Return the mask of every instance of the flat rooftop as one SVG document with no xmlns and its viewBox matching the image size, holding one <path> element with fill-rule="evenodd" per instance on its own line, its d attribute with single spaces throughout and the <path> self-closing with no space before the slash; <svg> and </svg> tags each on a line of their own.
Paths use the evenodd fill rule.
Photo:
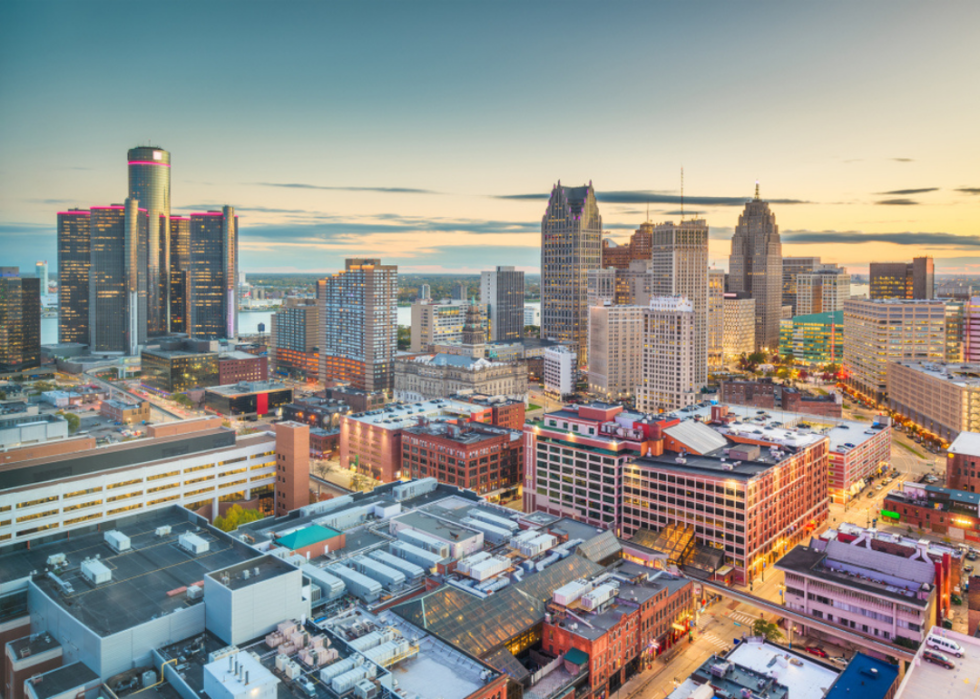
<svg viewBox="0 0 980 699">
<path fill-rule="evenodd" d="M 206 392 L 232 397 L 240 395 L 246 395 L 281 390 L 293 390 L 285 384 L 275 381 L 256 381 L 252 382 L 241 382 L 232 384 L 205 388 Z"/>
<path fill-rule="evenodd" d="M 464 446 L 472 445 L 506 436 L 512 441 L 522 438 L 523 432 L 481 423 L 469 424 L 461 426 L 444 421 L 434 421 L 427 424 L 405 428 L 405 433 L 418 435 L 437 436 Z"/>
<path fill-rule="evenodd" d="M 947 653 L 943 653 L 956 664 L 954 669 L 947 669 L 939 665 L 923 661 L 922 654 L 925 649 L 925 643 L 918 651 L 895 695 L 894 699 L 921 699 L 929 697 L 956 699 L 975 696 L 975 689 L 980 672 L 980 639 L 951 631 L 941 629 L 934 626 L 930 633 L 944 636 L 960 645 L 965 651 L 963 658 L 956 658 Z"/>
<path fill-rule="evenodd" d="M 840 672 L 802 653 L 796 653 L 768 643 L 746 642 L 737 645 L 725 659 L 741 666 L 771 677 L 781 684 L 789 688 L 789 696 L 793 699 L 821 699 L 836 680 Z"/>
<path fill-rule="evenodd" d="M 219 353 L 210 351 L 192 351 L 180 349 L 167 350 L 161 349 L 143 349 L 141 353 L 167 359 L 172 359 L 186 357 L 211 356 L 217 357 Z"/>
<path fill-rule="evenodd" d="M 959 455 L 980 456 L 980 433 L 968 432 L 961 432 L 947 450 L 949 454 Z"/>
<path fill-rule="evenodd" d="M 108 399 L 101 402 L 118 410 L 125 410 L 138 408 L 140 404 L 136 402 L 132 402 L 115 399 Z"/>
<path fill-rule="evenodd" d="M 203 525 L 205 521 L 180 507 L 173 507 L 103 523 L 101 531 L 82 533 L 73 530 L 71 538 L 32 545 L 30 550 L 13 544 L 0 552 L 0 584 L 12 583 L 14 587 L 36 570 L 31 583 L 67 612 L 98 635 L 105 637 L 170 612 L 201 603 L 202 599 L 190 600 L 183 594 L 167 595 L 173 590 L 203 581 L 206 574 L 261 557 L 261 553 L 222 532 Z M 96 558 L 112 571 L 112 580 L 94 587 L 82 576 L 80 566 L 85 558 Z M 49 555 L 64 554 L 69 564 L 57 577 L 73 586 L 73 592 L 65 595 L 56 582 L 43 574 Z M 196 556 L 177 546 L 178 537 L 185 532 L 192 532 L 209 542 L 210 550 Z M 104 541 L 104 533 L 116 529 L 131 539 L 131 549 L 118 554 Z M 171 526 L 170 534 L 158 537 L 154 531 L 161 526 Z"/>
<path fill-rule="evenodd" d="M 423 512 L 415 511 L 392 518 L 392 523 L 397 522 L 405 525 L 441 540 L 453 543 L 458 543 L 477 536 L 482 536 L 482 532 L 475 529 L 468 528 L 460 524 L 454 524 L 444 518 L 439 518 Z"/>
<path fill-rule="evenodd" d="M 29 680 L 38 699 L 47 699 L 80 687 L 98 682 L 100 677 L 82 662 L 78 661 L 46 672 Z"/>
<path fill-rule="evenodd" d="M 898 361 L 895 363 L 928 377 L 946 382 L 959 387 L 980 388 L 980 364 L 974 363 L 946 363 Z"/>
<path fill-rule="evenodd" d="M 390 403 L 381 408 L 348 416 L 347 419 L 392 430 L 400 429 L 414 425 L 418 423 L 419 418 L 430 418 L 442 415 L 461 415 L 468 416 L 475 412 L 479 412 L 481 408 L 475 405 L 461 401 L 448 399 L 435 399 L 414 403 Z"/>
<path fill-rule="evenodd" d="M 266 555 L 208 573 L 207 576 L 231 590 L 236 590 L 298 570 L 295 567 L 274 556 Z"/>
</svg>

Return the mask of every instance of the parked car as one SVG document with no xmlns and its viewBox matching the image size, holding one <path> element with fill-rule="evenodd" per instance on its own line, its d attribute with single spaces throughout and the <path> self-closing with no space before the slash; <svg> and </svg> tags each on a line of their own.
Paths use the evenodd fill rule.
<svg viewBox="0 0 980 699">
<path fill-rule="evenodd" d="M 965 565 L 963 568 L 964 572 L 968 573 L 972 573 L 974 569 L 973 566 L 969 565 Z"/>
<path fill-rule="evenodd" d="M 966 554 L 966 556 L 967 560 L 971 561 L 975 561 L 978 559 L 978 555 L 975 553 L 971 551 L 971 552 Z"/>
<path fill-rule="evenodd" d="M 871 490 L 867 493 L 866 498 L 870 498 L 874 497 L 875 493 L 873 490 Z"/>
<path fill-rule="evenodd" d="M 945 655 L 937 651 L 925 650 L 923 653 L 923 660 L 931 663 L 936 664 L 948 669 L 955 669 L 955 664 Z"/>
<path fill-rule="evenodd" d="M 811 654 L 821 658 L 827 658 L 828 656 L 827 652 L 820 647 L 812 646 L 805 647 L 805 651 Z"/>
</svg>

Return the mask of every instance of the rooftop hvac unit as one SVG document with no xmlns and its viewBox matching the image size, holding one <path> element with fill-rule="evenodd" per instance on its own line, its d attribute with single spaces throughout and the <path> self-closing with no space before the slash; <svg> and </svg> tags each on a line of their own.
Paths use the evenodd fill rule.
<svg viewBox="0 0 980 699">
<path fill-rule="evenodd" d="M 507 529 L 510 532 L 516 532 L 520 526 L 512 520 L 499 515 L 493 514 L 479 508 L 474 508 L 468 512 L 469 516 L 484 520 L 496 526 Z"/>
<path fill-rule="evenodd" d="M 171 534 L 172 529 L 170 525 L 159 526 L 155 531 L 155 535 L 158 537 L 163 537 Z"/>
<path fill-rule="evenodd" d="M 209 551 L 210 546 L 208 541 L 197 535 L 192 533 L 185 533 L 180 535 L 178 542 L 180 547 L 186 551 L 196 555 Z"/>
<path fill-rule="evenodd" d="M 203 597 L 203 588 L 198 585 L 192 585 L 187 587 L 186 595 L 187 599 L 195 600 Z"/>
<path fill-rule="evenodd" d="M 407 560 L 394 556 L 382 550 L 376 550 L 368 554 L 369 557 L 397 570 L 401 571 L 408 579 L 417 580 L 424 576 L 425 570 L 420 566 Z"/>
<path fill-rule="evenodd" d="M 396 532 L 396 536 L 403 541 L 436 554 L 443 558 L 449 557 L 449 546 L 448 544 L 422 532 L 412 529 L 401 529 Z"/>
<path fill-rule="evenodd" d="M 348 658 L 334 662 L 320 670 L 320 679 L 325 685 L 329 685 L 333 678 L 346 672 L 354 668 L 355 664 L 353 659 Z"/>
<path fill-rule="evenodd" d="M 492 543 L 497 544 L 507 541 L 511 532 L 503 528 L 489 522 L 469 517 L 462 519 L 461 524 L 479 531 L 483 533 L 485 538 Z"/>
<path fill-rule="evenodd" d="M 237 654 L 239 650 L 237 646 L 231 645 L 211 652 L 208 656 L 208 663 L 225 658 L 231 655 Z"/>
<path fill-rule="evenodd" d="M 358 699 L 374 699 L 378 696 L 379 692 L 378 686 L 374 682 L 364 679 L 356 683 L 354 689 L 354 696 Z"/>
<path fill-rule="evenodd" d="M 97 585 L 109 582 L 112 578 L 112 574 L 110 569 L 98 560 L 91 559 L 84 561 L 81 565 L 81 571 L 84 577 L 93 585 Z"/>
<path fill-rule="evenodd" d="M 131 549 L 131 541 L 129 537 L 116 530 L 113 530 L 105 532 L 104 537 L 105 542 L 115 551 L 118 553 Z"/>
<path fill-rule="evenodd" d="M 64 566 L 67 562 L 67 556 L 63 553 L 59 553 L 48 556 L 47 561 L 47 566 Z"/>
<path fill-rule="evenodd" d="M 618 585 L 611 583 L 604 583 L 590 592 L 582 595 L 581 599 L 583 608 L 589 611 L 595 610 L 610 599 L 615 596 L 618 590 Z"/>
<path fill-rule="evenodd" d="M 393 589 L 404 585 L 406 578 L 405 574 L 399 570 L 394 569 L 372 558 L 364 556 L 359 556 L 353 559 L 353 562 L 359 571 L 368 577 L 377 581 L 389 589 Z"/>
</svg>

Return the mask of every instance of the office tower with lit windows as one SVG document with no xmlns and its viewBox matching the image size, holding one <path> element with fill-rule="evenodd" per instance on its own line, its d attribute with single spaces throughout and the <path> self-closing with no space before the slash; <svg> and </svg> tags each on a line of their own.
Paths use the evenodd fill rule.
<svg viewBox="0 0 980 699">
<path fill-rule="evenodd" d="M 89 280 L 91 261 L 90 211 L 86 209 L 73 209 L 66 211 L 58 212 L 57 229 L 58 263 L 58 342 L 63 343 L 77 343 L 88 344 L 90 340 L 89 309 Z"/>
<path fill-rule="evenodd" d="M 707 359 L 708 331 L 707 321 L 708 299 L 708 229 L 705 219 L 690 219 L 653 225 L 650 246 L 650 293 L 652 297 L 684 297 L 692 303 L 694 316 L 694 344 L 691 350 L 694 363 L 694 383 L 699 388 L 707 383 Z"/>
<path fill-rule="evenodd" d="M 709 269 L 707 273 L 708 281 L 707 334 L 707 361 L 709 370 L 722 368 L 724 364 L 724 293 L 725 271 L 717 269 Z"/>
<path fill-rule="evenodd" d="M 317 299 L 320 312 L 320 337 L 319 348 L 320 380 L 328 387 L 341 383 L 349 383 L 353 388 L 368 391 L 384 391 L 391 395 L 394 380 L 393 362 L 397 344 L 397 300 L 398 268 L 394 265 L 382 265 L 379 259 L 346 259 L 345 269 L 317 282 Z"/>
<path fill-rule="evenodd" d="M 46 295 L 48 293 L 49 279 L 49 271 L 48 264 L 46 260 L 37 261 L 35 266 L 36 270 L 36 275 L 40 282 L 40 292 L 42 296 Z"/>
<path fill-rule="evenodd" d="M 170 152 L 157 147 L 143 146 L 128 150 L 128 173 L 129 197 L 138 201 L 140 206 L 146 210 L 148 221 L 146 264 L 142 273 L 146 275 L 148 335 L 162 335 L 169 331 L 170 261 Z"/>
<path fill-rule="evenodd" d="M 523 339 L 524 272 L 516 270 L 513 266 L 497 266 L 495 270 L 481 272 L 480 292 L 481 302 L 487 309 L 489 324 L 489 338 L 490 342 L 517 340 Z"/>
<path fill-rule="evenodd" d="M 752 354 L 755 349 L 755 333 L 756 301 L 748 296 L 743 292 L 725 292 L 723 300 L 723 354 L 725 361 L 733 361 L 744 355 Z"/>
<path fill-rule="evenodd" d="M 820 257 L 782 257 L 782 264 L 782 306 L 792 306 L 794 316 L 800 312 L 796 309 L 797 300 L 797 276 L 802 273 L 807 273 L 819 269 L 823 266 Z"/>
<path fill-rule="evenodd" d="M 870 267 L 870 299 L 901 299 L 914 300 L 935 298 L 935 278 L 933 257 L 915 257 L 911 263 L 883 263 L 871 262 Z"/>
<path fill-rule="evenodd" d="M 176 333 L 187 333 L 190 310 L 188 302 L 189 279 L 190 271 L 190 218 L 181 216 L 171 216 L 169 220 L 170 232 L 170 267 L 169 271 L 170 287 L 170 331 Z"/>
<path fill-rule="evenodd" d="M 844 302 L 850 297 L 850 276 L 844 269 L 831 265 L 823 265 L 821 269 L 798 274 L 796 278 L 797 298 L 794 315 L 806 315 L 842 311 Z"/>
<path fill-rule="evenodd" d="M 89 310 L 90 350 L 95 351 L 120 352 L 134 356 L 147 337 L 146 309 L 147 299 L 147 277 L 140 272 L 146 268 L 148 216 L 135 199 L 130 198 L 122 205 L 92 207 L 90 211 L 90 235 L 91 265 L 89 281 Z"/>
<path fill-rule="evenodd" d="M 588 271 L 600 268 L 601 256 L 602 222 L 592 184 L 579 187 L 563 187 L 559 181 L 552 191 L 542 223 L 541 258 L 542 338 L 570 344 L 577 354 L 581 366 L 587 362 L 588 324 L 587 281 Z"/>
<path fill-rule="evenodd" d="M 238 330 L 238 220 L 233 207 L 225 206 L 222 210 L 190 214 L 190 238 L 188 290 L 189 323 L 187 333 L 194 338 L 210 340 L 236 338 Z"/>
<path fill-rule="evenodd" d="M 317 346 L 319 335 L 319 310 L 316 299 L 290 297 L 285 299 L 283 306 L 271 318 L 271 342 L 269 348 L 269 362 L 275 372 L 281 374 L 301 377 L 316 382 L 319 370 Z"/>
<path fill-rule="evenodd" d="M 40 280 L 36 278 L 21 278 L 18 267 L 0 267 L 0 372 L 16 372 L 40 366 L 41 353 L 40 348 Z"/>
<path fill-rule="evenodd" d="M 683 297 L 654 297 L 643 311 L 643 341 L 641 373 L 641 381 L 637 389 L 636 406 L 641 411 L 653 413 L 677 410 L 697 402 L 701 385 L 697 383 L 696 336 L 695 303 Z"/>
<path fill-rule="evenodd" d="M 644 308 L 640 306 L 603 304 L 589 307 L 589 393 L 599 399 L 614 402 L 633 397 L 642 378 L 643 350 L 644 337 L 643 330 Z"/>
<path fill-rule="evenodd" d="M 779 325 L 781 314 L 783 284 L 781 242 L 774 213 L 770 210 L 768 202 L 760 199 L 757 185 L 754 199 L 748 202 L 739 218 L 732 241 L 729 278 L 729 292 L 747 292 L 756 302 L 756 319 L 755 348 L 775 351 L 779 342 Z"/>
</svg>

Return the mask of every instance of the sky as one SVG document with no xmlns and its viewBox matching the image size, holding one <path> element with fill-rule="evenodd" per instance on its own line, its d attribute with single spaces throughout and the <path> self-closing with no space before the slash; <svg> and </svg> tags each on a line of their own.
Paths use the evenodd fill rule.
<svg viewBox="0 0 980 699">
<path fill-rule="evenodd" d="M 471 273 L 509 263 L 536 273 L 540 257 L 540 222 L 553 184 L 595 184 L 606 235 L 623 242 L 642 221 L 679 220 L 680 172 L 684 171 L 685 213 L 705 217 L 711 229 L 710 260 L 725 269 L 738 214 L 758 183 L 780 226 L 784 255 L 815 255 L 866 274 L 867 263 L 933 255 L 938 273 L 980 273 L 980 2 L 798 2 L 306 2 L 5 0 L 0 6 L 0 264 L 31 269 L 38 258 L 56 265 L 56 213 L 62 209 L 122 202 L 126 195 L 126 150 L 149 143 L 171 151 L 173 214 L 233 205 L 240 216 L 241 268 L 249 272 L 330 272 L 343 267 L 344 257 L 373 256 L 409 272 Z"/>
</svg>

